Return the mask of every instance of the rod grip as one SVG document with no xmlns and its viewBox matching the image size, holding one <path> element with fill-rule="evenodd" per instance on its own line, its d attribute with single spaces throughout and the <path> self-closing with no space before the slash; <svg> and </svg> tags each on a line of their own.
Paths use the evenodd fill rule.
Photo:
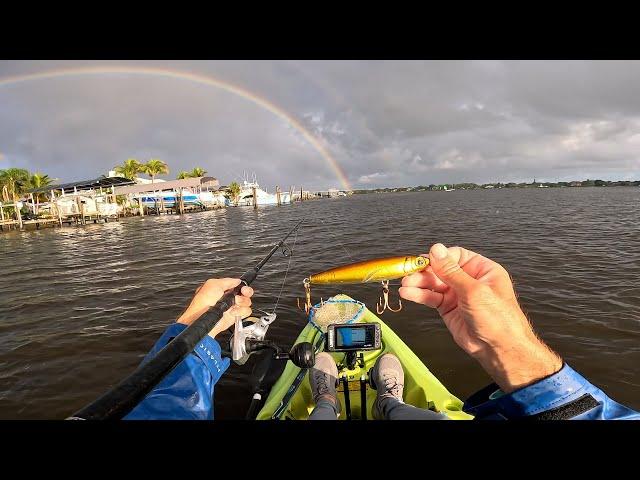
<svg viewBox="0 0 640 480">
<path fill-rule="evenodd" d="M 256 278 L 258 274 L 258 270 L 253 269 L 246 272 L 240 277 L 241 281 L 241 283 L 237 288 L 240 290 L 243 284 L 249 286 Z"/>
</svg>

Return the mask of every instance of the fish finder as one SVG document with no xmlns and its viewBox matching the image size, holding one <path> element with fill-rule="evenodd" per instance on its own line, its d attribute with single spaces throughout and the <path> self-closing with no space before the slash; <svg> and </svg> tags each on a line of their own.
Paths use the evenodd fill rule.
<svg viewBox="0 0 640 480">
<path fill-rule="evenodd" d="M 381 333 L 380 324 L 376 323 L 358 323 L 356 324 L 332 324 L 327 327 L 327 343 L 324 350 L 334 352 L 352 352 L 364 350 L 376 350 L 381 348 Z"/>
</svg>

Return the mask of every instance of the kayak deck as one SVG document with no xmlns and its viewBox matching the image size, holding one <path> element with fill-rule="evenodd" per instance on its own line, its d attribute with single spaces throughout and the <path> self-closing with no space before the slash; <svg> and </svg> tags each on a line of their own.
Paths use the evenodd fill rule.
<svg viewBox="0 0 640 480">
<path fill-rule="evenodd" d="M 393 330 L 366 307 L 364 313 L 355 323 L 375 322 L 380 324 L 382 337 L 382 350 L 364 351 L 364 368 L 357 366 L 353 369 L 344 368 L 339 375 L 347 377 L 352 419 L 361 419 L 361 391 L 360 380 L 374 365 L 377 358 L 386 353 L 392 353 L 399 359 L 403 367 L 405 376 L 404 395 L 404 402 L 422 409 L 430 409 L 444 414 L 451 419 L 462 420 L 474 418 L 462 411 L 462 402 L 448 391 L 444 385 L 434 376 L 424 364 L 393 331 Z M 315 405 L 312 398 L 308 374 L 288 361 L 282 374 L 273 386 L 265 403 L 256 418 L 260 420 L 273 419 L 287 393 L 296 382 L 298 375 L 305 375 L 298 387 L 277 419 L 307 420 Z M 323 334 L 309 322 L 294 343 L 308 342 L 324 348 Z M 366 419 L 373 419 L 372 408 L 377 393 L 367 383 L 366 390 Z M 337 394 L 341 407 L 340 419 L 347 419 L 343 383 L 340 381 Z M 337 364 L 345 363 L 346 354 L 342 352 L 331 352 Z M 348 295 L 338 294 L 333 299 L 352 300 Z"/>
</svg>

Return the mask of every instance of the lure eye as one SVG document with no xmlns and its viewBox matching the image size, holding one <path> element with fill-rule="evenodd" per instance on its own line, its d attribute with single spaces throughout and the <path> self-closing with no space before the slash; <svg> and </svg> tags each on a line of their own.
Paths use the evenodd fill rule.
<svg viewBox="0 0 640 480">
<path fill-rule="evenodd" d="M 425 264 L 425 259 L 422 257 L 418 257 L 417 261 L 417 265 L 420 266 L 426 265 Z"/>
</svg>

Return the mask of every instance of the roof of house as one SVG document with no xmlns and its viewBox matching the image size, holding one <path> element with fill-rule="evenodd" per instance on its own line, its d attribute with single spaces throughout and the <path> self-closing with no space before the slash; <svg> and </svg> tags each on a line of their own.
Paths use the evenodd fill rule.
<svg viewBox="0 0 640 480">
<path fill-rule="evenodd" d="M 27 191 L 27 193 L 48 192 L 52 190 L 71 190 L 75 188 L 78 190 L 86 190 L 104 187 L 105 188 L 116 186 L 130 185 L 135 183 L 133 181 L 123 177 L 110 177 L 102 176 L 95 179 L 67 183 L 65 184 L 51 185 Z"/>
<path fill-rule="evenodd" d="M 140 184 L 123 186 L 115 188 L 115 194 L 120 195 L 133 194 L 167 190 L 173 190 L 181 188 L 206 187 L 215 188 L 219 188 L 219 181 L 213 177 L 195 177 L 150 184 Z"/>
</svg>

